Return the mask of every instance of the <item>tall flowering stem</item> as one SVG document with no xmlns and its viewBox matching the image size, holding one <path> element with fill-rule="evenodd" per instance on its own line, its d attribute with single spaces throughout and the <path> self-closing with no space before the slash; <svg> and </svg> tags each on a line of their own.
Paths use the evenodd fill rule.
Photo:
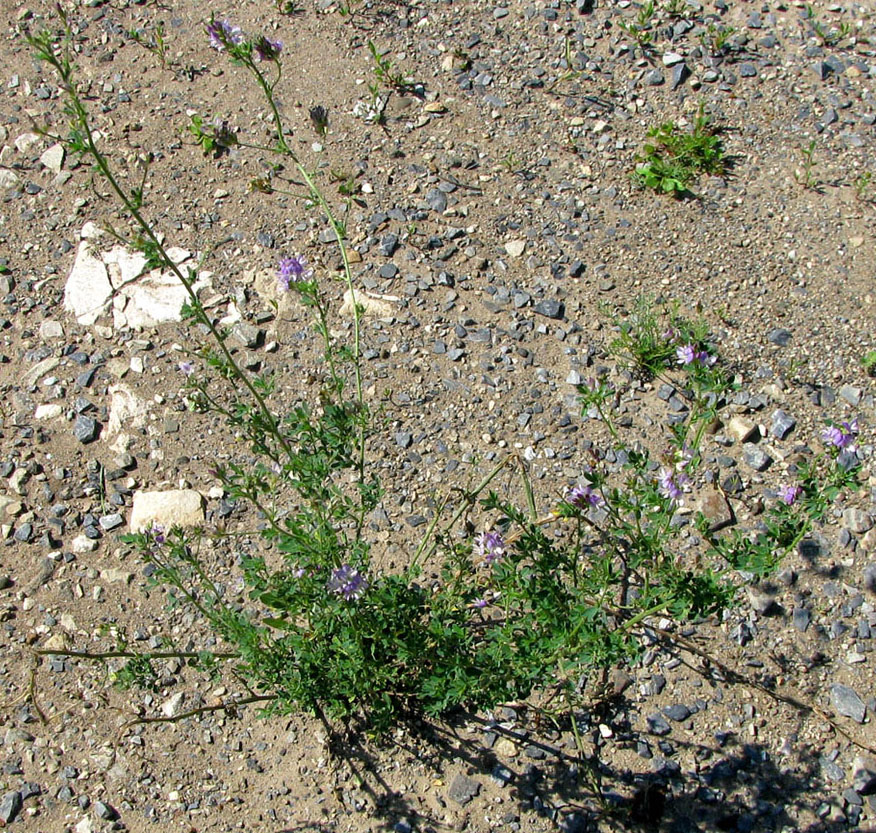
<svg viewBox="0 0 876 833">
<path fill-rule="evenodd" d="M 71 118 L 72 135 L 70 142 L 71 149 L 91 156 L 99 172 L 122 203 L 125 209 L 135 221 L 148 245 L 150 253 L 179 280 L 189 297 L 192 307 L 199 319 L 207 328 L 236 379 L 242 383 L 252 397 L 271 429 L 271 434 L 289 456 L 294 452 L 280 429 L 278 421 L 260 392 L 246 373 L 239 367 L 211 318 L 204 312 L 194 288 L 192 276 L 184 273 L 167 251 L 162 241 L 140 211 L 141 201 L 123 187 L 113 173 L 107 158 L 96 144 L 88 112 L 79 95 L 73 79 L 73 69 L 66 48 L 56 51 L 54 39 L 48 32 L 37 36 L 27 35 L 28 41 L 35 49 L 38 58 L 51 66 L 58 75 L 67 97 L 67 111 Z M 68 43 L 72 37 L 67 17 L 59 5 Z"/>
</svg>

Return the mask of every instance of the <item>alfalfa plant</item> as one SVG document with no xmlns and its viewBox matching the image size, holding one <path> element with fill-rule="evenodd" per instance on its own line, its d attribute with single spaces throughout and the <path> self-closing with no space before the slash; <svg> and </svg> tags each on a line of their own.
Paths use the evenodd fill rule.
<svg viewBox="0 0 876 833">
<path fill-rule="evenodd" d="M 675 381 L 688 408 L 654 450 L 624 441 L 617 420 L 618 389 L 604 375 L 579 386 L 582 414 L 603 420 L 612 439 L 594 452 L 575 483 L 554 483 L 548 511 L 541 513 L 524 465 L 509 456 L 464 490 L 456 505 L 440 501 L 408 564 L 383 572 L 373 563 L 369 518 L 385 490 L 368 463 L 368 437 L 377 429 L 362 387 L 360 298 L 347 251 L 346 233 L 313 173 L 295 156 L 275 93 L 283 45 L 215 19 L 206 26 L 212 45 L 250 73 L 265 95 L 273 126 L 273 153 L 294 167 L 333 234 L 341 257 L 343 285 L 354 300 L 352 334 L 348 342 L 338 338 L 332 297 L 318 271 L 299 255 L 284 256 L 277 265 L 278 292 L 291 293 L 310 312 L 325 371 L 315 401 L 286 402 L 276 395 L 276 378 L 250 374 L 239 365 L 222 331 L 194 293 L 195 270 L 182 271 L 169 257 L 158 221 L 117 175 L 95 130 L 66 47 L 67 37 L 46 32 L 30 37 L 34 50 L 60 77 L 69 121 L 68 149 L 90 160 L 138 232 L 127 241 L 145 254 L 150 266 L 172 271 L 190 293 L 184 313 L 197 327 L 190 359 L 180 363 L 192 410 L 221 416 L 249 452 L 212 471 L 230 498 L 247 502 L 258 510 L 260 549 L 239 559 L 246 600 L 237 605 L 213 575 L 201 551 L 217 530 L 145 529 L 124 537 L 153 568 L 153 578 L 208 624 L 229 650 L 170 652 L 179 657 L 229 665 L 236 680 L 245 681 L 246 694 L 219 705 L 199 707 L 184 716 L 242 703 L 260 703 L 267 715 L 305 710 L 380 734 L 407 720 L 442 715 L 459 708 L 489 708 L 551 688 L 571 712 L 593 673 L 639 655 L 642 631 L 657 615 L 688 623 L 717 614 L 734 601 L 740 579 L 731 569 L 766 574 L 809 528 L 808 497 L 818 489 L 814 472 L 775 506 L 781 521 L 754 547 L 704 539 L 695 553 L 681 547 L 678 509 L 704 484 L 702 438 L 726 403 L 727 379 L 703 325 L 640 307 L 615 348 L 651 372 Z M 152 685 L 151 662 L 165 656 L 124 647 L 103 653 L 72 651 L 67 655 L 125 663 L 115 671 L 124 682 Z M 513 467 L 519 467 L 526 497 L 522 507 L 492 484 Z M 439 570 L 440 580 L 425 580 L 425 565 Z M 837 428 L 838 444 L 853 431 Z M 224 123 L 222 113 L 200 125 Z"/>
</svg>

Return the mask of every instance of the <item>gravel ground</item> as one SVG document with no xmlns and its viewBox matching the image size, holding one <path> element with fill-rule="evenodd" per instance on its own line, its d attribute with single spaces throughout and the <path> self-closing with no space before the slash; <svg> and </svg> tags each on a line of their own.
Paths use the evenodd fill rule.
<svg viewBox="0 0 876 833">
<path fill-rule="evenodd" d="M 3 398 L 0 450 L 0 679 L 4 693 L 0 823 L 22 831 L 541 830 L 814 831 L 876 828 L 872 639 L 876 633 L 875 480 L 872 471 L 873 386 L 860 358 L 875 347 L 876 13 L 868 4 L 693 2 L 657 7 L 645 49 L 624 31 L 643 11 L 628 0 L 567 3 L 310 2 L 286 16 L 267 0 L 214 9 L 246 29 L 284 40 L 286 59 L 278 96 L 298 153 L 340 207 L 345 204 L 356 279 L 383 307 L 364 324 L 365 389 L 386 423 L 368 451 L 387 493 L 371 524 L 382 568 L 402 566 L 443 494 L 472 483 L 509 452 L 527 459 L 543 509 L 580 476 L 590 445 L 606 444 L 604 426 L 579 414 L 574 385 L 601 366 L 626 390 L 622 403 L 625 438 L 659 446 L 678 402 L 663 382 L 636 382 L 608 355 L 614 316 L 625 316 L 641 294 L 679 302 L 688 315 L 702 315 L 741 386 L 705 445 L 708 475 L 728 492 L 736 524 L 751 523 L 803 452 L 817 447 L 825 419 L 859 419 L 862 489 L 840 495 L 829 521 L 801 544 L 772 583 L 752 589 L 727 616 L 663 639 L 656 621 L 636 667 L 613 670 L 578 722 L 613 813 L 597 813 L 568 725 L 545 726 L 522 703 L 421 731 L 400 729 L 384 749 L 330 738 L 310 717 L 260 719 L 253 706 L 169 723 L 126 725 L 134 717 L 172 716 L 240 694 L 240 685 L 170 660 L 154 693 L 115 691 L 102 668 L 72 657 L 32 658 L 32 648 L 97 650 L 123 632 L 135 646 L 215 646 L 202 621 L 166 607 L 166 597 L 118 536 L 126 531 L 135 490 L 193 489 L 203 494 L 207 526 L 246 534 L 257 524 L 251 509 L 228 501 L 209 469 L 244 453 L 219 420 L 187 412 L 180 371 L 193 334 L 181 323 L 137 324 L 136 299 L 119 293 L 88 324 L 65 307 L 65 289 L 87 223 L 126 225 L 88 168 L 33 132 L 35 124 L 66 130 L 58 82 L 34 60 L 20 30 L 47 25 L 53 4 L 8 0 L 0 14 L 0 382 Z M 254 88 L 206 42 L 204 3 L 69 2 L 79 76 L 106 149 L 130 183 L 151 153 L 146 212 L 172 245 L 207 255 L 205 304 L 233 326 L 235 346 L 244 365 L 276 373 L 281 402 L 316 396 L 321 361 L 306 314 L 283 300 L 271 306 L 274 269 L 284 254 L 304 253 L 341 302 L 337 255 L 323 221 L 294 198 L 294 178 L 249 149 L 206 158 L 186 130 L 191 115 L 220 116 L 255 144 L 267 140 L 270 124 Z M 636 188 L 630 176 L 650 129 L 670 120 L 690 125 L 701 105 L 719 128 L 733 168 L 694 184 L 695 198 L 679 200 Z M 406 93 L 382 94 L 383 125 L 370 120 L 371 41 L 412 81 Z M 167 43 L 166 66 L 125 34 L 161 22 Z M 220 544 L 208 555 L 220 580 L 239 593 L 234 553 Z M 316 104 L 328 109 L 329 131 L 320 137 L 308 117 Z M 251 191 L 251 180 L 273 174 L 278 193 Z M 715 55 L 714 37 L 731 28 L 723 54 Z M 338 313 L 331 326 L 343 337 L 351 322 Z"/>
</svg>

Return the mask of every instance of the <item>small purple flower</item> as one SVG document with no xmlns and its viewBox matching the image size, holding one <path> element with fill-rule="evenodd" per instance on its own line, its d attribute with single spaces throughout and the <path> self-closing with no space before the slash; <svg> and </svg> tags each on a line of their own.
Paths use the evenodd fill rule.
<svg viewBox="0 0 876 833">
<path fill-rule="evenodd" d="M 578 485 L 569 490 L 566 497 L 567 502 L 578 509 L 585 509 L 593 506 L 597 506 L 602 502 L 602 498 L 588 485 L 582 486 Z"/>
<path fill-rule="evenodd" d="M 259 61 L 274 61 L 278 59 L 283 47 L 282 41 L 276 40 L 271 40 L 265 36 L 260 36 L 253 45 L 253 51 Z"/>
<path fill-rule="evenodd" d="M 165 530 L 163 526 L 154 522 L 150 530 L 150 535 L 155 543 L 161 545 L 166 542 Z"/>
<path fill-rule="evenodd" d="M 689 478 L 683 473 L 676 473 L 671 470 L 663 467 L 658 474 L 658 485 L 660 494 L 674 503 L 679 503 L 683 494 L 684 487 L 690 483 Z"/>
<path fill-rule="evenodd" d="M 789 506 L 794 504 L 797 499 L 802 495 L 802 488 L 798 485 L 789 485 L 782 487 L 779 491 L 779 497 L 782 502 Z"/>
<path fill-rule="evenodd" d="M 291 256 L 293 257 L 284 258 L 280 261 L 278 271 L 278 283 L 281 290 L 285 292 L 289 290 L 291 284 L 303 282 L 309 279 L 313 274 L 313 270 L 307 267 L 307 260 L 302 256 Z"/>
<path fill-rule="evenodd" d="M 693 344 L 687 344 L 676 348 L 677 363 L 686 366 L 693 364 L 699 364 L 705 366 L 711 366 L 716 362 L 716 358 L 709 355 L 705 350 L 697 350 Z"/>
<path fill-rule="evenodd" d="M 676 468 L 681 471 L 687 468 L 691 463 L 696 455 L 696 451 L 685 443 L 681 449 L 676 452 Z"/>
<path fill-rule="evenodd" d="M 224 51 L 227 44 L 234 46 L 239 45 L 243 40 L 243 33 L 240 27 L 232 25 L 229 21 L 225 20 L 221 21 L 212 20 L 206 25 L 206 30 L 209 37 L 210 46 L 220 51 Z"/>
<path fill-rule="evenodd" d="M 823 440 L 837 449 L 842 450 L 847 449 L 853 452 L 854 448 L 853 443 L 859 431 L 857 417 L 852 420 L 842 422 L 839 426 L 833 425 L 825 429 L 822 435 Z"/>
<path fill-rule="evenodd" d="M 342 596 L 347 601 L 358 599 L 367 589 L 368 583 L 358 570 L 346 564 L 334 570 L 327 584 L 327 588 L 332 592 Z"/>
<path fill-rule="evenodd" d="M 177 364 L 179 369 L 186 377 L 190 377 L 194 371 L 194 364 L 189 361 L 182 361 Z"/>
<path fill-rule="evenodd" d="M 502 559 L 506 553 L 506 544 L 500 533 L 496 532 L 483 532 L 475 538 L 473 550 L 476 556 L 483 559 L 486 564 L 491 565 Z"/>
<path fill-rule="evenodd" d="M 476 609 L 482 609 L 486 607 L 488 603 L 485 598 L 478 598 L 473 601 L 471 606 Z"/>
</svg>

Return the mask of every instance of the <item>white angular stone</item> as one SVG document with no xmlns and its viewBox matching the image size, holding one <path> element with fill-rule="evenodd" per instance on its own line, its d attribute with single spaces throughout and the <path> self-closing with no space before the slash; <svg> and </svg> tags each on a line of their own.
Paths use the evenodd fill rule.
<svg viewBox="0 0 876 833">
<path fill-rule="evenodd" d="M 526 241 L 521 239 L 506 242 L 504 247 L 508 255 L 512 257 L 520 257 L 526 249 Z"/>
<path fill-rule="evenodd" d="M 17 151 L 22 154 L 26 154 L 41 141 L 41 137 L 37 134 L 32 132 L 28 132 L 18 136 L 14 141 L 14 144 Z"/>
<path fill-rule="evenodd" d="M 355 293 L 355 304 L 362 308 L 362 315 L 379 318 L 390 318 L 394 316 L 397 310 L 397 304 L 400 299 L 396 296 L 371 294 L 360 291 Z M 348 289 L 344 294 L 340 312 L 342 316 L 353 317 L 353 293 Z"/>
<path fill-rule="evenodd" d="M 132 531 L 137 532 L 148 530 L 157 525 L 167 530 L 174 526 L 187 527 L 194 527 L 202 525 L 204 521 L 203 499 L 199 492 L 189 489 L 157 491 L 150 492 L 140 491 L 135 492 L 129 526 Z"/>
<path fill-rule="evenodd" d="M 181 320 L 181 308 L 191 299 L 182 282 L 173 272 L 162 273 L 158 270 L 145 272 L 146 258 L 140 252 L 133 252 L 120 245 L 103 252 L 98 251 L 96 242 L 103 234 L 94 223 L 88 222 L 82 227 L 80 247 L 65 288 L 65 309 L 74 313 L 79 323 L 88 326 L 93 325 L 100 316 L 109 310 L 112 298 L 113 323 L 116 329 L 130 328 L 139 329 L 151 327 L 164 322 Z M 166 251 L 175 264 L 182 267 L 183 274 L 187 274 L 191 253 L 176 247 L 171 247 Z M 210 273 L 202 272 L 193 287 L 197 293 L 210 286 Z"/>
<path fill-rule="evenodd" d="M 754 436 L 758 430 L 757 426 L 738 416 L 734 416 L 730 420 L 727 426 L 728 434 L 739 442 L 746 442 Z"/>
<path fill-rule="evenodd" d="M 123 429 L 136 429 L 144 426 L 148 415 L 148 403 L 138 397 L 125 385 L 120 384 L 109 387 L 109 392 L 111 396 L 110 406 L 106 429 L 102 436 L 107 439 L 118 433 Z"/>
<path fill-rule="evenodd" d="M 51 356 L 40 361 L 26 372 L 21 379 L 21 383 L 23 387 L 28 388 L 36 384 L 40 378 L 48 373 L 60 364 L 60 359 L 56 357 Z"/>
<path fill-rule="evenodd" d="M 49 170 L 56 175 L 61 171 L 65 157 L 65 152 L 64 148 L 60 143 L 56 143 L 46 150 L 40 157 L 40 162 Z"/>
<path fill-rule="evenodd" d="M 185 692 L 177 692 L 162 704 L 162 711 L 165 716 L 169 718 L 172 718 L 178 715 L 182 709 L 182 707 L 185 697 Z"/>
<path fill-rule="evenodd" d="M 0 168 L 0 192 L 4 192 L 14 190 L 20 183 L 20 179 L 16 173 L 6 168 Z"/>
<path fill-rule="evenodd" d="M 93 833 L 93 822 L 90 816 L 85 816 L 75 825 L 74 829 L 75 833 Z"/>
<path fill-rule="evenodd" d="M 83 554 L 95 551 L 98 546 L 98 541 L 90 538 L 84 535 L 79 535 L 71 541 L 71 549 L 74 554 Z"/>
<path fill-rule="evenodd" d="M 59 338 L 63 338 L 64 334 L 63 326 L 58 322 L 51 319 L 45 319 L 40 325 L 40 338 L 44 340 Z"/>
<path fill-rule="evenodd" d="M 38 420 L 45 420 L 58 418 L 62 415 L 63 409 L 61 405 L 56 403 L 48 403 L 44 404 L 38 405 L 35 411 L 34 418 Z"/>
<path fill-rule="evenodd" d="M 93 246 L 89 239 L 83 239 L 79 245 L 76 256 L 65 286 L 64 301 L 64 308 L 75 316 L 79 324 L 86 326 L 92 325 L 106 312 L 112 292 L 112 287 L 105 264 L 93 251 Z"/>
</svg>

